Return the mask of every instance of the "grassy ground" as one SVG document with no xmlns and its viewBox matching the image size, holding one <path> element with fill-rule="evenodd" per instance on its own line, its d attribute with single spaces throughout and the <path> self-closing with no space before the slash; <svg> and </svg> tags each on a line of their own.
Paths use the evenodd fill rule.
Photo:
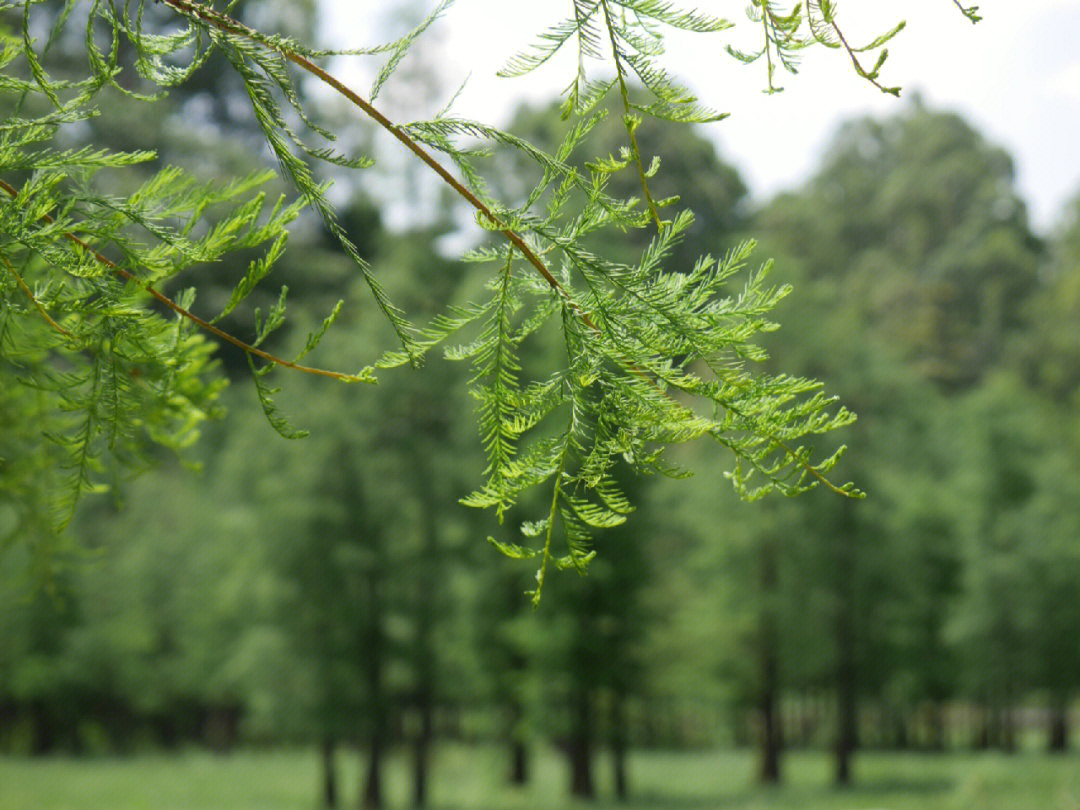
<svg viewBox="0 0 1080 810">
<path fill-rule="evenodd" d="M 895 810 L 1080 810 L 1080 756 L 1054 757 L 1034 753 L 970 755 L 861 754 L 856 761 L 856 787 L 839 793 L 830 786 L 831 762 L 824 754 L 792 754 L 785 762 L 785 786 L 771 790 L 753 786 L 753 757 L 746 752 L 640 753 L 631 760 L 632 800 L 627 806 L 611 801 L 606 760 L 597 763 L 602 808 L 624 807 L 628 810 Z M 196 751 L 177 756 L 144 756 L 130 759 L 42 760 L 0 759 L 0 810 L 313 810 L 317 805 L 318 767 L 313 752 L 245 752 L 221 757 Z M 589 806 L 566 799 L 567 775 L 559 758 L 547 752 L 536 760 L 531 787 L 515 791 L 502 783 L 505 763 L 497 750 L 443 747 L 436 758 L 431 789 L 431 807 L 482 810 L 538 810 Z M 408 762 L 400 757 L 389 767 L 387 790 L 391 806 L 408 806 Z M 345 807 L 354 809 L 359 777 L 355 755 L 345 755 L 339 765 Z"/>
</svg>

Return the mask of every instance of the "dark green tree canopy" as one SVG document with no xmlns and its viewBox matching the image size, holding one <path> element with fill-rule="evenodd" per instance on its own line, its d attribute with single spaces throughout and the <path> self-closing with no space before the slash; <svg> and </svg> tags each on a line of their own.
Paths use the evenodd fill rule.
<svg viewBox="0 0 1080 810">
<path fill-rule="evenodd" d="M 972 386 L 990 366 L 1004 357 L 1017 330 L 1024 324 L 1024 302 L 1035 289 L 1042 247 L 1028 225 L 1026 208 L 1017 191 L 1011 158 L 1000 148 L 988 143 L 957 115 L 928 110 L 917 97 L 904 112 L 884 120 L 863 119 L 846 124 L 836 137 L 822 167 L 803 195 L 775 201 L 757 218 L 758 228 L 785 234 L 781 249 L 799 264 L 809 280 L 835 280 L 833 295 L 856 308 L 866 327 L 889 334 L 918 372 L 952 391 Z"/>
</svg>

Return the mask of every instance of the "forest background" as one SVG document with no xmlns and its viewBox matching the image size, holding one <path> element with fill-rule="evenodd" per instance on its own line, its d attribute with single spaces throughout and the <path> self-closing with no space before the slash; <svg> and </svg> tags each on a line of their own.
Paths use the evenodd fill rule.
<svg viewBox="0 0 1080 810">
<path fill-rule="evenodd" d="M 738 170 L 696 129 L 640 127 L 642 151 L 663 158 L 657 187 L 677 189 L 699 220 L 673 262 L 725 251 L 752 234 L 795 290 L 775 317 L 783 326 L 767 340 L 774 367 L 823 379 L 861 418 L 842 438 L 851 448 L 842 469 L 872 496 L 858 503 L 822 492 L 740 506 L 711 454 L 687 447 L 679 458 L 697 474 L 683 483 L 648 477 L 624 482 L 640 505 L 633 521 L 598 537 L 599 555 L 585 577 L 562 573 L 535 611 L 525 595 L 533 571 L 482 543 L 491 522 L 457 503 L 484 465 L 470 421 L 453 417 L 473 409 L 457 367 L 433 358 L 423 374 L 400 373 L 368 391 L 293 380 L 280 400 L 313 434 L 299 443 L 280 441 L 268 428 L 237 356 L 222 351 L 229 418 L 204 430 L 197 473 L 164 458 L 154 470 L 82 505 L 65 552 L 35 558 L 35 544 L 6 537 L 4 493 L 0 493 L 0 768 L 0 807 L 36 755 L 77 755 L 95 760 L 165 751 L 317 748 L 323 776 L 307 801 L 339 802 L 347 788 L 334 776 L 344 751 L 360 749 L 356 797 L 373 806 L 405 796 L 422 805 L 437 786 L 439 757 L 475 752 L 474 766 L 514 785 L 535 781 L 554 751 L 564 761 L 570 793 L 633 796 L 635 752 L 680 751 L 705 770 L 724 769 L 700 751 L 753 749 L 756 778 L 782 781 L 785 751 L 828 751 L 832 779 L 850 782 L 855 751 L 1067 750 L 1080 680 L 1080 527 L 1076 400 L 1080 376 L 1080 196 L 1045 235 L 1032 231 L 1010 156 L 954 113 L 929 107 L 914 95 L 886 117 L 849 120 L 837 130 L 810 180 L 756 207 Z M 385 286 L 413 312 L 469 301 L 477 283 L 449 249 L 464 240 L 461 212 L 414 171 L 378 178 L 379 195 L 339 177 L 334 197 L 362 254 L 391 269 Z M 119 103 L 91 124 L 113 148 L 155 148 L 164 160 L 210 176 L 241 174 L 265 164 L 255 129 L 226 72 L 203 70 L 150 119 Z M 345 259 L 317 221 L 307 219 L 275 273 L 297 293 L 290 328 L 302 335 L 354 282 Z M 395 98 L 427 106 L 451 93 L 422 55 L 400 72 Z M 309 35 L 315 20 L 312 4 L 254 2 L 265 27 Z M 519 108 L 511 130 L 549 148 L 561 138 L 551 106 Z M 329 348 L 379 340 L 382 327 L 346 316 L 327 338 Z M 381 220 L 387 196 L 413 201 L 408 226 Z M 201 295 L 224 302 L 231 291 L 207 272 Z M 408 788 L 386 787 L 388 769 L 408 762 Z M 4 417 L 0 448 L 17 441 L 18 420 Z M 602 136 L 615 152 L 625 133 L 610 121 Z M 349 120 L 350 137 L 366 144 L 374 134 Z M 633 233 L 607 251 L 641 251 Z M 507 152 L 505 177 L 530 170 Z M 1076 801 L 1076 779 L 1053 788 Z"/>
</svg>

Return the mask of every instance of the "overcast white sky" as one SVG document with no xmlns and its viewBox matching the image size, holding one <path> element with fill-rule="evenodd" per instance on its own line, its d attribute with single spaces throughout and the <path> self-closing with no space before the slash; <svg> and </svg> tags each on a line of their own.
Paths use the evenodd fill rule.
<svg viewBox="0 0 1080 810">
<path fill-rule="evenodd" d="M 959 111 L 993 141 L 1005 146 L 1016 159 L 1019 185 L 1037 228 L 1045 231 L 1059 218 L 1065 201 L 1080 192 L 1080 50 L 1075 33 L 1080 29 L 1080 0 L 981 0 L 984 21 L 973 27 L 948 0 L 847 0 L 839 5 L 850 39 L 869 38 L 904 17 L 909 25 L 892 43 L 883 79 L 910 92 L 918 90 L 929 105 Z M 738 31 L 732 34 L 681 35 L 669 41 L 669 66 L 688 81 L 705 104 L 731 113 L 731 117 L 707 128 L 725 158 L 736 165 L 758 199 L 797 184 L 810 173 L 837 123 L 850 116 L 899 110 L 903 102 L 884 95 L 856 77 L 841 53 L 819 49 L 808 52 L 798 76 L 783 75 L 784 93 L 763 95 L 764 67 L 738 64 L 721 49 Z M 527 79 L 499 79 L 494 74 L 507 58 L 528 45 L 537 32 L 567 13 L 569 0 L 459 0 L 429 34 L 440 45 L 441 81 L 450 93 L 470 74 L 470 78 L 454 109 L 459 115 L 501 124 L 519 101 L 550 99 L 566 84 L 574 68 L 572 52 Z M 338 46 L 372 44 L 390 33 L 373 30 L 372 21 L 387 20 L 389 9 L 411 5 L 409 0 L 324 0 L 324 39 Z M 745 20 L 743 0 L 697 2 L 738 22 Z M 358 80 L 372 75 L 352 59 L 346 72 Z M 419 3 L 425 12 L 435 5 L 434 0 Z"/>
</svg>

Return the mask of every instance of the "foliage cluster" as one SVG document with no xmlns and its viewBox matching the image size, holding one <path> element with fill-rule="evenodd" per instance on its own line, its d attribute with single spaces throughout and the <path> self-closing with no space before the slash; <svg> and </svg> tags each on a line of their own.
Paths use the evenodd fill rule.
<svg viewBox="0 0 1080 810">
<path fill-rule="evenodd" d="M 660 165 L 642 152 L 636 132 L 646 118 L 687 124 L 719 119 L 666 71 L 663 62 L 665 28 L 716 36 L 734 24 L 710 14 L 642 0 L 574 0 L 572 15 L 507 64 L 507 77 L 538 70 L 559 48 L 577 46 L 579 60 L 562 112 L 576 122 L 548 152 L 488 124 L 454 117 L 449 105 L 433 119 L 394 124 L 372 105 L 412 44 L 451 5 L 443 1 L 411 31 L 391 43 L 348 52 L 384 59 L 367 99 L 348 88 L 314 61 L 334 54 L 246 25 L 215 4 L 180 0 L 46 4 L 29 0 L 1 5 L 6 116 L 1 167 L 14 182 L 4 181 L 4 371 L 33 390 L 38 439 L 4 453 L 5 492 L 18 492 L 23 521 L 63 527 L 81 493 L 108 484 L 108 458 L 129 465 L 148 442 L 180 448 L 189 443 L 217 397 L 206 333 L 241 350 L 247 357 L 269 424 L 287 438 L 303 436 L 276 408 L 267 375 L 280 366 L 351 382 L 374 382 L 377 370 L 421 362 L 429 350 L 455 339 L 446 356 L 470 361 L 481 436 L 489 460 L 483 484 L 464 502 L 505 512 L 528 490 L 544 483 L 551 495 L 537 519 L 523 523 L 526 543 L 496 543 L 510 556 L 539 558 L 537 598 L 549 560 L 581 569 L 589 559 L 590 530 L 620 524 L 632 507 L 616 485 L 616 467 L 681 474 L 663 455 L 668 446 L 708 435 L 733 453 L 735 487 L 750 498 L 774 489 L 793 495 L 821 482 L 849 496 L 856 490 L 827 483 L 839 452 L 815 458 L 803 441 L 852 421 L 811 379 L 747 369 L 765 356 L 752 340 L 774 327 L 767 316 L 788 289 L 767 285 L 766 270 L 742 274 L 753 246 L 748 242 L 716 260 L 707 253 L 688 266 L 670 267 L 669 258 L 694 221 L 689 210 L 663 215 L 677 198 L 655 199 L 649 186 Z M 415 327 L 389 295 L 340 222 L 317 172 L 369 169 L 370 157 L 334 147 L 335 134 L 300 97 L 296 71 L 321 81 L 389 133 L 476 211 L 478 225 L 502 236 L 471 251 L 466 260 L 489 265 L 487 292 Z M 113 151 L 79 141 L 103 93 L 119 92 L 132 104 L 150 104 L 195 78 L 215 56 L 229 65 L 242 84 L 253 119 L 296 199 L 267 205 L 255 189 L 264 176 L 209 186 L 167 166 L 127 193 L 105 192 L 125 183 L 100 177 L 155 158 L 149 150 Z M 284 251 L 288 227 L 303 206 L 315 213 L 362 278 L 401 346 L 349 373 L 300 365 L 342 310 L 338 304 L 289 357 L 268 353 L 265 342 L 285 321 L 285 291 L 256 316 L 251 338 L 243 339 L 214 325 L 262 284 Z M 814 44 L 845 51 L 857 72 L 877 86 L 886 48 L 902 23 L 858 49 L 844 35 L 834 3 L 806 1 L 783 13 L 771 2 L 752 3 L 748 20 L 762 31 L 762 48 L 754 54 L 728 49 L 739 60 L 765 62 L 771 91 L 777 64 L 794 72 L 798 53 Z M 166 296 L 198 267 L 258 249 L 215 318 L 195 315 L 193 287 Z M 483 166 L 489 144 L 512 147 L 541 168 L 542 178 L 517 206 L 496 201 Z M 606 112 L 597 105 L 616 92 L 627 139 L 617 153 L 576 160 Z M 583 240 L 599 231 L 656 230 L 639 257 L 620 262 L 591 252 Z M 562 331 L 565 359 L 529 378 L 521 376 L 519 355 L 545 327 Z M 55 44 L 78 36 L 80 24 L 89 70 L 60 76 L 48 58 Z M 610 194 L 611 178 L 624 171 L 638 174 L 638 197 Z M 5 408 L 26 412 L 31 395 L 8 393 Z M 566 554 L 554 552 L 556 529 L 564 537 Z M 876 56 L 872 69 L 859 61 L 866 52 Z"/>
</svg>

